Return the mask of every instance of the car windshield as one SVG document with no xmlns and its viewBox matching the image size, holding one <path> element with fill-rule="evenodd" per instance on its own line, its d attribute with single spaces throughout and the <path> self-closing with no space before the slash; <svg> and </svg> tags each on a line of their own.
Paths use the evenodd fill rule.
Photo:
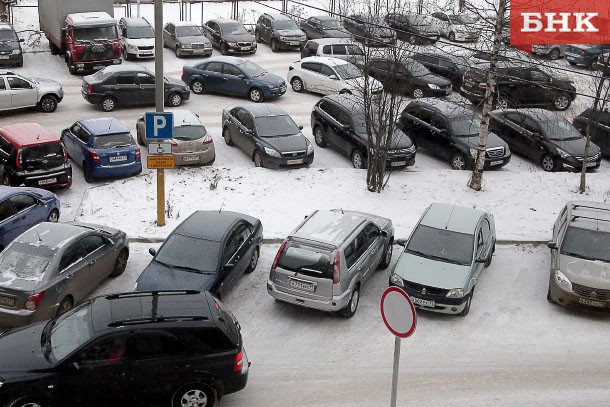
<svg viewBox="0 0 610 407">
<path fill-rule="evenodd" d="M 480 125 L 480 121 L 476 117 L 470 116 L 464 116 L 460 117 L 454 117 L 447 121 L 452 134 L 457 137 L 467 137 L 479 134 Z"/>
<path fill-rule="evenodd" d="M 2 29 L 4 30 L 0 30 L 0 41 L 15 40 L 19 39 L 18 38 L 13 30 L 7 29 Z"/>
<path fill-rule="evenodd" d="M 575 140 L 579 139 L 583 137 L 573 125 L 568 121 L 564 118 L 559 116 L 554 120 L 538 120 L 538 123 L 542 129 L 545 135 L 551 140 L 559 140 L 563 141 L 570 140 Z"/>
<path fill-rule="evenodd" d="M 49 263 L 52 259 L 54 255 L 54 251 L 45 246 L 36 245 L 14 241 L 0 254 L 0 274 L 3 279 L 13 280 L 15 279 L 35 281 L 40 281 Z"/>
<path fill-rule="evenodd" d="M 272 24 L 274 29 L 283 30 L 298 30 L 299 28 L 295 21 L 291 20 L 279 20 L 281 21 L 276 21 Z"/>
<path fill-rule="evenodd" d="M 130 133 L 120 133 L 116 134 L 112 134 L 101 136 L 95 137 L 94 144 L 94 148 L 99 149 L 106 149 L 122 147 L 126 147 L 135 145 L 135 142 L 133 138 Z"/>
<path fill-rule="evenodd" d="M 430 71 L 423 65 L 419 62 L 412 60 L 411 60 L 407 62 L 406 61 L 405 66 L 407 69 L 413 76 L 420 77 L 430 74 Z"/>
<path fill-rule="evenodd" d="M 473 257 L 473 249 L 474 239 L 473 235 L 443 229 L 435 228 L 420 224 L 413 233 L 405 249 L 406 252 L 419 256 L 435 260 L 462 265 L 471 265 Z"/>
<path fill-rule="evenodd" d="M 203 36 L 203 34 L 201 30 L 198 26 L 178 26 L 175 31 L 177 37 Z"/>
<path fill-rule="evenodd" d="M 166 241 L 153 259 L 167 266 L 194 272 L 207 273 L 215 273 L 217 269 L 219 261 L 220 242 L 196 238 L 195 237 L 182 235 L 178 233 L 173 233 Z"/>
<path fill-rule="evenodd" d="M 321 20 L 321 22 L 322 28 L 326 29 L 341 28 L 343 28 L 338 20 L 331 19 L 327 19 L 329 20 Z"/>
<path fill-rule="evenodd" d="M 450 16 L 450 19 L 453 23 L 462 25 L 473 24 L 477 21 L 476 20 L 468 16 L 464 15 L 453 15 L 455 16 Z"/>
<path fill-rule="evenodd" d="M 97 27 L 88 27 L 74 28 L 74 36 L 76 41 L 82 41 L 105 40 L 113 40 L 117 38 L 116 26 L 112 25 L 113 26 Z"/>
<path fill-rule="evenodd" d="M 242 24 L 238 23 L 228 23 L 222 25 L 222 30 L 225 35 L 233 35 L 246 34 L 248 33 L 244 26 Z"/>
<path fill-rule="evenodd" d="M 94 332 L 91 314 L 92 302 L 87 302 L 76 308 L 71 312 L 67 313 L 55 320 L 50 321 L 44 329 L 43 334 L 44 353 L 46 358 L 51 361 L 59 361 L 72 353 L 93 337 Z"/>
<path fill-rule="evenodd" d="M 138 26 L 136 27 L 128 27 L 126 33 L 127 38 L 133 39 L 148 38 L 155 38 L 154 31 L 151 26 Z"/>
<path fill-rule="evenodd" d="M 281 115 L 279 116 L 257 117 L 255 119 L 255 124 L 258 136 L 266 138 L 293 135 L 297 134 L 301 131 L 289 115 Z"/>
<path fill-rule="evenodd" d="M 237 65 L 236 65 L 243 73 L 249 77 L 254 77 L 259 76 L 267 72 L 261 67 L 254 63 L 250 61 L 246 61 L 242 63 Z"/>
<path fill-rule="evenodd" d="M 598 260 L 606 262 L 610 262 L 610 233 L 603 231 L 586 229 L 575 227 L 568 227 L 560 250 L 561 254 L 585 259 Z"/>
<path fill-rule="evenodd" d="M 195 140 L 199 139 L 203 137 L 207 134 L 206 127 L 199 125 L 194 125 L 192 126 L 189 125 L 185 126 L 174 127 L 173 135 L 173 139 L 186 141 L 191 140 Z"/>
<path fill-rule="evenodd" d="M 305 275 L 322 278 L 332 278 L 332 271 L 333 271 L 331 259 L 333 253 L 323 249 L 304 245 L 293 242 L 288 242 L 278 262 L 278 267 Z"/>
<path fill-rule="evenodd" d="M 359 68 L 354 65 L 350 63 L 334 66 L 335 70 L 341 79 L 346 80 L 358 78 L 363 76 L 362 72 Z"/>
</svg>

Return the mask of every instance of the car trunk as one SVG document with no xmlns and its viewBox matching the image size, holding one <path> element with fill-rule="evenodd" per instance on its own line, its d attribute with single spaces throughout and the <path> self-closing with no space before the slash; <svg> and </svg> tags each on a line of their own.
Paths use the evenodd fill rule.
<svg viewBox="0 0 610 407">
<path fill-rule="evenodd" d="M 28 171 L 43 170 L 55 168 L 63 165 L 66 161 L 65 152 L 61 144 L 58 140 L 57 142 L 48 143 L 30 146 L 20 149 L 17 158 L 18 164 Z"/>
</svg>

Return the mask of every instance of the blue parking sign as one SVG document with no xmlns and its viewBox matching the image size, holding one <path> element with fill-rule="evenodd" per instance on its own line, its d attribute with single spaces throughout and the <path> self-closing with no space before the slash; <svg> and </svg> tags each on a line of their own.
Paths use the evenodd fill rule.
<svg viewBox="0 0 610 407">
<path fill-rule="evenodd" d="M 173 113 L 169 112 L 147 112 L 145 115 L 145 139 L 150 140 L 156 140 L 173 139 Z"/>
</svg>

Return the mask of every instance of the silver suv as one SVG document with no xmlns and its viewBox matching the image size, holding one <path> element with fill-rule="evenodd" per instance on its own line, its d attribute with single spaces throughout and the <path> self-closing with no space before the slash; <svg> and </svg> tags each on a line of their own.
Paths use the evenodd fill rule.
<svg viewBox="0 0 610 407">
<path fill-rule="evenodd" d="M 336 209 L 329 211 L 316 211 L 305 219 L 287 238 L 282 244 L 273 263 L 267 284 L 268 293 L 278 300 L 320 310 L 337 311 L 344 317 L 348 318 L 354 315 L 358 306 L 360 289 L 377 268 L 387 268 L 391 260 L 394 230 L 390 219 L 366 213 Z"/>
<path fill-rule="evenodd" d="M 10 71 L 4 70 L 0 70 L 0 110 L 8 110 L 32 107 L 37 107 L 43 112 L 49 113 L 55 111 L 59 102 L 63 99 L 64 94 L 63 89 L 60 83 L 49 79 L 28 78 Z"/>
</svg>

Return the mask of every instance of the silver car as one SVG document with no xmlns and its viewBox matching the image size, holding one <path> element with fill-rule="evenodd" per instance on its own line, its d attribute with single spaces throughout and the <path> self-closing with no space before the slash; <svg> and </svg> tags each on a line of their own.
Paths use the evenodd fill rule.
<svg viewBox="0 0 610 407">
<path fill-rule="evenodd" d="M 61 102 L 64 96 L 64 92 L 60 83 L 56 81 L 48 79 L 30 78 L 20 75 L 8 70 L 0 70 L 0 111 L 33 107 L 37 107 L 43 112 L 50 113 L 55 111 L 59 102 Z"/>
<path fill-rule="evenodd" d="M 316 211 L 305 219 L 287 238 L 282 244 L 273 263 L 267 284 L 268 293 L 278 300 L 314 309 L 339 312 L 343 317 L 349 318 L 355 314 L 359 301 L 359 293 L 362 287 L 378 268 L 387 268 L 391 260 L 394 230 L 390 219 L 366 213 L 334 209 L 330 211 Z"/>
</svg>

